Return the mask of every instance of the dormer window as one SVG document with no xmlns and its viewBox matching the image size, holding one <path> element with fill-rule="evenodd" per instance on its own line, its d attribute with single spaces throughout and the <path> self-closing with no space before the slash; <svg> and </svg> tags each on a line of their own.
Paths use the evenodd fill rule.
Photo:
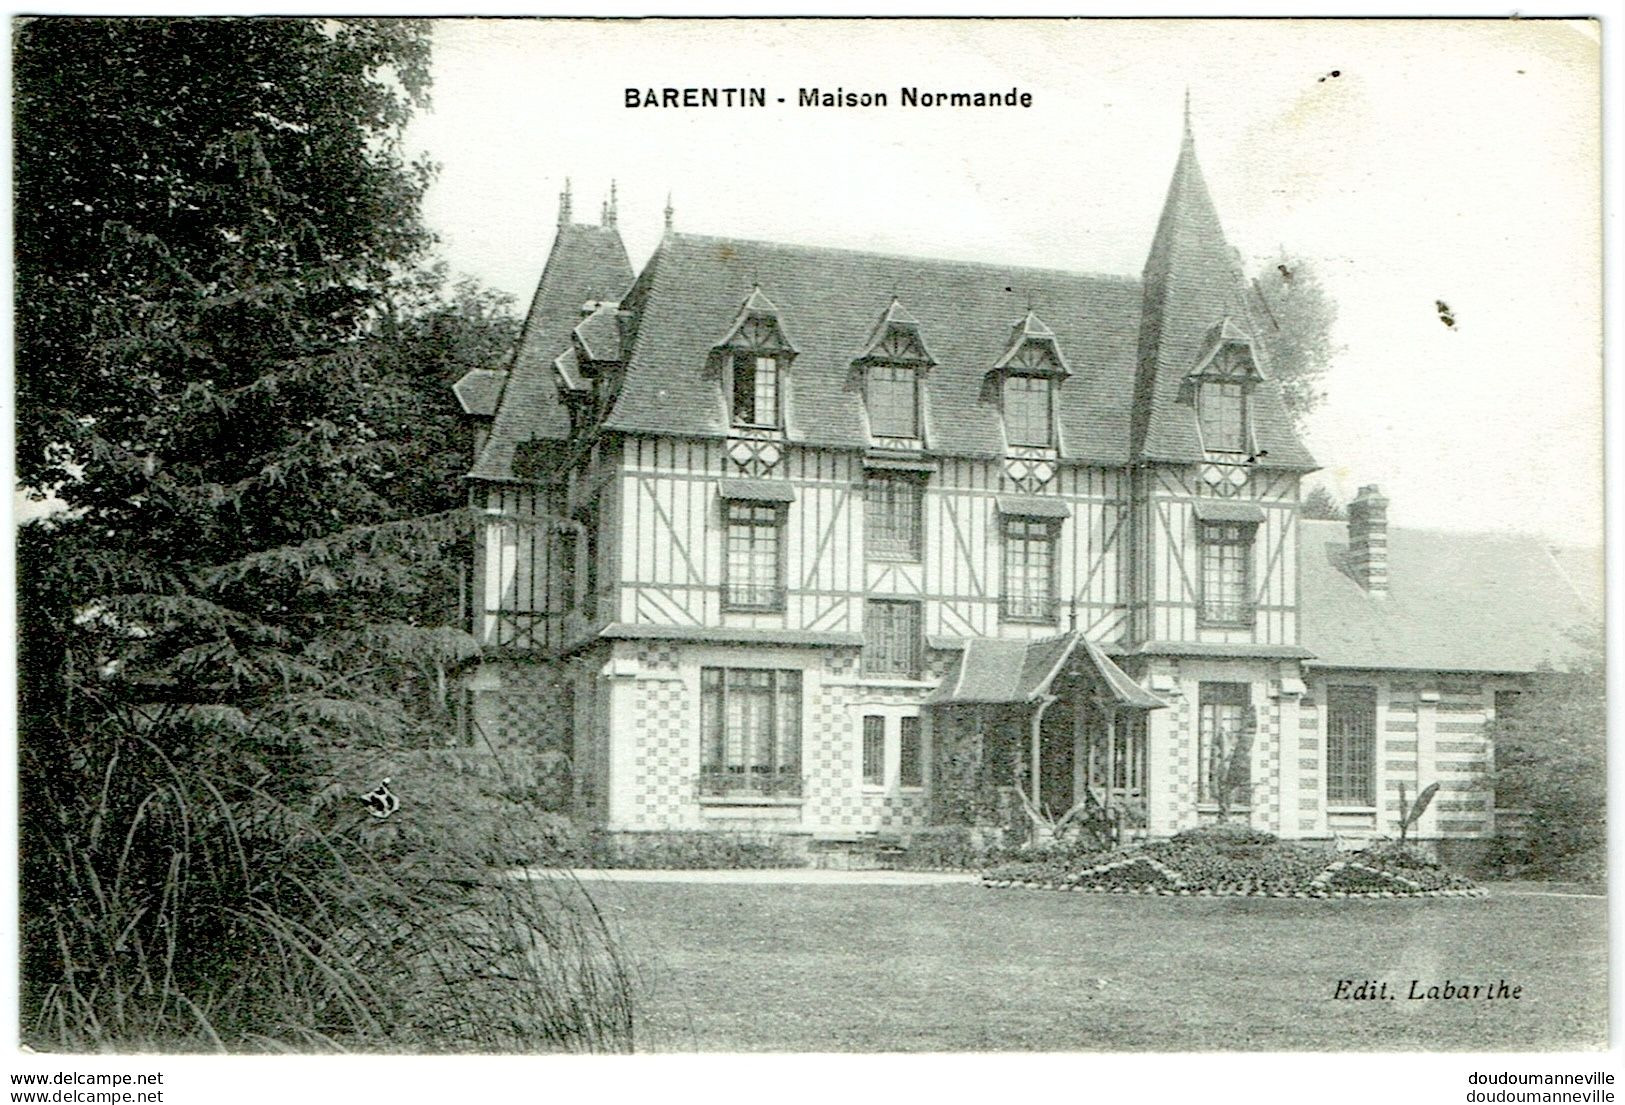
<svg viewBox="0 0 1625 1105">
<path fill-rule="evenodd" d="M 1049 449 L 1056 448 L 1055 413 L 1057 385 L 1071 374 L 1053 331 L 1030 310 L 1025 317 L 1014 324 L 1011 341 L 1004 354 L 994 366 L 1000 382 L 1000 397 L 1007 443 L 1010 447 Z"/>
<path fill-rule="evenodd" d="M 1251 339 L 1247 332 L 1232 320 L 1225 319 L 1210 330 L 1203 344 L 1203 352 L 1189 376 L 1194 383 L 1196 413 L 1204 451 L 1211 453 L 1249 453 L 1252 447 L 1249 416 L 1249 395 L 1252 387 L 1263 378 L 1256 363 Z"/>
<path fill-rule="evenodd" d="M 872 333 L 865 350 L 854 363 L 863 373 L 864 392 L 871 439 L 888 439 L 917 447 L 922 438 L 921 379 L 936 362 L 925 345 L 919 322 L 894 298 Z"/>
<path fill-rule="evenodd" d="M 1037 447 L 1048 448 L 1054 444 L 1053 426 L 1051 414 L 1051 380 L 1045 377 L 1029 376 L 1007 376 L 1004 381 L 1003 398 L 1005 424 L 1008 443 L 1013 446 Z"/>
<path fill-rule="evenodd" d="M 1246 397 L 1244 385 L 1238 381 L 1208 380 L 1201 383 L 1198 398 L 1198 409 L 1203 443 L 1206 450 L 1212 452 L 1245 452 L 1247 447 L 1246 422 Z"/>
<path fill-rule="evenodd" d="M 911 366 L 894 364 L 872 365 L 867 371 L 866 389 L 871 435 L 877 437 L 914 439 L 919 437 L 918 400 L 918 377 L 916 369 Z"/>
<path fill-rule="evenodd" d="M 776 428 L 781 425 L 780 414 L 780 374 L 777 356 L 747 352 L 738 352 L 733 355 L 732 380 L 732 424 L 741 427 Z"/>
<path fill-rule="evenodd" d="M 777 308 L 757 286 L 744 303 L 728 333 L 713 347 L 723 362 L 730 424 L 734 428 L 755 429 L 782 429 L 785 420 L 786 370 L 796 351 L 782 325 Z"/>
</svg>

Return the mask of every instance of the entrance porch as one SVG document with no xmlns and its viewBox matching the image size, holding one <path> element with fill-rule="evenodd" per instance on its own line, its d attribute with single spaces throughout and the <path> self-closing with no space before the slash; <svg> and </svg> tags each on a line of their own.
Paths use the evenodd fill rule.
<svg viewBox="0 0 1625 1105">
<path fill-rule="evenodd" d="M 1105 841 L 1117 841 L 1147 828 L 1148 748 L 1146 714 L 1167 705 L 1121 670 L 1098 646 L 1075 632 L 1042 641 L 980 639 L 969 642 L 958 664 L 926 704 L 933 710 L 937 771 L 932 815 L 938 823 L 1000 826 L 1040 838 L 1077 826 Z"/>
</svg>

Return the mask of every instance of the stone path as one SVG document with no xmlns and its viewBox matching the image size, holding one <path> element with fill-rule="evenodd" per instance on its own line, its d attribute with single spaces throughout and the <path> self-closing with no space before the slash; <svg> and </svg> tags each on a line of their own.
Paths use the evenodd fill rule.
<svg viewBox="0 0 1625 1105">
<path fill-rule="evenodd" d="M 925 872 L 878 870 L 841 870 L 797 868 L 793 869 L 721 870 L 575 869 L 567 873 L 581 881 L 690 883 L 768 885 L 808 884 L 813 885 L 865 885 L 886 886 L 935 885 L 978 882 L 978 874 L 962 872 Z M 531 868 L 521 873 L 534 877 L 545 877 L 559 872 L 553 869 Z"/>
</svg>

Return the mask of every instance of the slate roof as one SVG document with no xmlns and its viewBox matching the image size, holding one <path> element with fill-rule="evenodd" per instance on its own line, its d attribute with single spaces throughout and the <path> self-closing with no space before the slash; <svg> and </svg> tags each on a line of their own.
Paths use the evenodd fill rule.
<svg viewBox="0 0 1625 1105">
<path fill-rule="evenodd" d="M 1323 667 L 1503 672 L 1532 672 L 1546 663 L 1559 668 L 1575 650 L 1565 633 L 1601 621 L 1602 610 L 1567 579 L 1549 549 L 1537 539 L 1517 535 L 1458 533 L 1389 527 L 1389 594 L 1373 598 L 1350 573 L 1346 524 L 1340 521 L 1305 521 L 1300 532 L 1300 641 L 1316 656 L 1311 665 Z"/>
<path fill-rule="evenodd" d="M 569 437 L 570 421 L 558 395 L 553 360 L 571 346 L 570 331 L 582 321 L 582 306 L 589 300 L 617 299 L 633 282 L 633 271 L 618 232 L 612 227 L 593 227 L 564 222 L 559 227 L 518 342 L 508 382 L 488 440 L 469 475 L 474 478 L 500 480 L 514 479 L 514 460 L 524 444 L 531 441 L 562 441 Z"/>
<path fill-rule="evenodd" d="M 1059 671 L 1069 661 L 1083 665 L 1092 670 L 1108 694 L 1121 704 L 1143 708 L 1160 708 L 1166 705 L 1123 672 L 1098 646 L 1075 632 L 1033 641 L 997 638 L 973 638 L 966 642 L 955 667 L 927 699 L 927 704 L 941 705 L 981 703 L 1008 704 L 1032 702 L 1047 691 Z"/>
<path fill-rule="evenodd" d="M 453 391 L 464 413 L 478 417 L 492 417 L 496 412 L 502 391 L 508 375 L 506 371 L 475 368 L 469 371 L 453 385 Z"/>
<path fill-rule="evenodd" d="M 1052 346 L 1064 370 L 1059 381 L 1058 452 L 1063 459 L 1115 468 L 1144 459 L 1188 463 L 1203 461 L 1190 375 L 1216 334 L 1251 340 L 1263 373 L 1248 402 L 1255 445 L 1271 468 L 1312 469 L 1316 463 L 1296 437 L 1277 383 L 1268 378 L 1269 324 L 1226 242 L 1187 131 L 1142 279 L 669 233 L 635 282 L 615 229 L 562 224 L 525 326 L 490 439 L 471 476 L 507 480 L 523 442 L 567 439 L 569 420 L 559 401 L 551 363 L 569 347 L 586 299 L 621 299 L 621 315 L 594 317 L 581 336 L 584 355 L 624 357 L 603 427 L 612 431 L 716 438 L 729 433 L 719 342 L 749 318 L 770 312 L 793 351 L 785 382 L 785 436 L 790 442 L 848 449 L 868 448 L 861 361 L 877 339 L 876 319 L 907 322 L 937 362 L 924 373 L 924 436 L 927 453 L 992 459 L 1006 454 L 996 371 L 1030 338 Z"/>
<path fill-rule="evenodd" d="M 1121 465 L 1128 460 L 1128 412 L 1132 395 L 1139 289 L 1132 279 L 689 235 L 667 236 L 640 280 L 644 295 L 626 305 L 636 311 L 635 337 L 624 383 L 605 424 L 612 430 L 714 437 L 726 435 L 729 425 L 713 345 L 730 330 L 756 283 L 777 307 L 780 324 L 799 352 L 788 367 L 786 434 L 790 441 L 853 449 L 868 447 L 860 371 L 855 367 L 894 296 L 906 304 L 937 364 L 925 374 L 925 436 L 929 452 L 992 458 L 1006 453 L 997 394 L 988 377 L 1033 298 L 1054 330 L 1075 374 L 1060 385 L 1060 455 L 1094 464 Z"/>
<path fill-rule="evenodd" d="M 603 303 L 590 315 L 582 319 L 573 329 L 573 333 L 587 359 L 596 362 L 619 362 L 622 358 L 622 328 L 618 313 L 618 303 L 611 301 Z"/>
<path fill-rule="evenodd" d="M 1264 379 L 1257 383 L 1248 401 L 1255 448 L 1267 450 L 1270 467 L 1313 469 L 1316 463 L 1294 433 L 1277 382 L 1269 378 L 1268 337 L 1271 327 L 1257 310 L 1236 256 L 1225 241 L 1219 219 L 1196 157 L 1194 139 L 1187 123 L 1181 150 L 1142 278 L 1146 292 L 1137 350 L 1138 378 L 1133 405 L 1135 459 L 1193 462 L 1204 458 L 1188 376 L 1213 338 L 1215 325 L 1245 318 Z"/>
<path fill-rule="evenodd" d="M 1606 569 L 1604 551 L 1601 547 L 1554 546 L 1549 550 L 1565 580 L 1573 587 L 1587 608 L 1599 611 L 1604 610 Z"/>
</svg>

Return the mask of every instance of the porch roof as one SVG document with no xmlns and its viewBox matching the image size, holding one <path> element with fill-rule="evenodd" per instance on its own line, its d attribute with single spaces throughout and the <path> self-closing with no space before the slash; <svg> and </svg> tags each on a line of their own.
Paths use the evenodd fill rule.
<svg viewBox="0 0 1625 1105">
<path fill-rule="evenodd" d="M 1057 637 L 1030 641 L 999 638 L 974 638 L 967 641 L 955 667 L 926 701 L 926 705 L 981 704 L 1007 704 L 1033 702 L 1045 694 L 1069 661 L 1087 665 L 1094 671 L 1106 696 L 1119 705 L 1145 709 L 1161 708 L 1167 705 L 1128 676 L 1097 645 L 1076 631 Z"/>
</svg>

